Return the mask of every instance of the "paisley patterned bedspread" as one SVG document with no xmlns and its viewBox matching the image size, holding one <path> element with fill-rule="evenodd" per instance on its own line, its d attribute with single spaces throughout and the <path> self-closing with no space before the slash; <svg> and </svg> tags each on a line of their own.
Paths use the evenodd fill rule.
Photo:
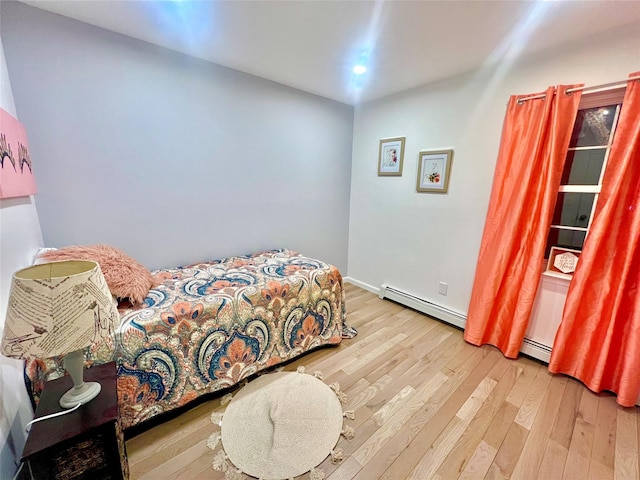
<svg viewBox="0 0 640 480">
<path fill-rule="evenodd" d="M 357 333 L 346 325 L 345 297 L 341 275 L 337 268 L 286 249 L 281 249 L 202 263 L 189 266 L 155 271 L 153 276 L 163 283 L 152 289 L 141 308 L 120 308 L 122 320 L 118 330 L 96 343 L 87 351 L 87 366 L 116 360 L 118 371 L 118 393 L 121 419 L 124 428 L 132 427 L 159 414 L 182 406 L 204 394 L 224 389 L 259 371 L 288 360 L 319 346 L 340 343 L 342 338 L 350 338 Z M 33 397 L 36 403 L 44 381 L 64 375 L 61 359 L 27 361 L 25 375 Z"/>
</svg>

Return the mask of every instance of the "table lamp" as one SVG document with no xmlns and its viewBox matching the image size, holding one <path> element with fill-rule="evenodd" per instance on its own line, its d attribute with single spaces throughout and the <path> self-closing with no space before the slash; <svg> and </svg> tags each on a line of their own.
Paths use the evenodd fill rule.
<svg viewBox="0 0 640 480">
<path fill-rule="evenodd" d="M 18 358 L 63 356 L 63 364 L 73 380 L 74 386 L 61 397 L 60 404 L 63 408 L 74 408 L 80 403 L 85 404 L 97 396 L 102 389 L 98 382 L 83 382 L 84 349 L 96 341 L 114 331 L 119 324 L 120 318 L 99 265 L 92 261 L 70 260 L 42 264 L 29 267 L 14 273 L 10 293 L 1 347 L 2 354 L 8 357 Z"/>
</svg>

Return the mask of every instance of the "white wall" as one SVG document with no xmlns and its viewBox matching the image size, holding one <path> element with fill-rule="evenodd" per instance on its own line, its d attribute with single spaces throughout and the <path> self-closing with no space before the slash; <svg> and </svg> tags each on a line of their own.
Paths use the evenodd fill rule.
<svg viewBox="0 0 640 480">
<path fill-rule="evenodd" d="M 43 244 L 34 197 L 21 197 L 12 199 L 0 199 L 0 339 L 2 333 L 11 281 L 12 273 L 30 264 L 37 250 Z M 24 427 L 34 416 L 24 387 L 22 370 L 23 362 L 0 355 L 0 478 L 8 479 L 13 477 L 26 439 Z M 0 39 L 0 107 L 16 117 L 16 109 L 14 103 L 11 86 L 7 72 L 2 39 Z M 39 158 L 33 154 L 34 170 L 37 171 Z"/>
<path fill-rule="evenodd" d="M 629 73 L 640 70 L 640 25 L 634 26 L 533 58 L 494 66 L 364 105 L 356 109 L 354 133 L 349 244 L 349 277 L 374 290 L 384 282 L 466 315 L 471 292 L 478 253 L 486 215 L 506 105 L 510 95 L 543 91 L 549 85 L 578 83 L 597 84 L 625 79 Z M 453 146 L 454 154 L 448 194 L 417 193 L 415 189 L 418 153 L 421 149 L 439 149 Z M 403 177 L 377 177 L 378 144 L 381 138 L 407 136 Z M 448 282 L 448 296 L 438 295 L 438 281 Z"/>
<path fill-rule="evenodd" d="M 46 246 L 105 243 L 117 246 L 152 269 L 271 248 L 287 247 L 330 262 L 346 273 L 353 114 L 352 107 L 196 59 L 12 1 L 4 6 L 2 30 L 8 66 L 21 119 L 30 133 L 32 156 L 41 159 L 38 202 L 41 225 Z"/>
</svg>

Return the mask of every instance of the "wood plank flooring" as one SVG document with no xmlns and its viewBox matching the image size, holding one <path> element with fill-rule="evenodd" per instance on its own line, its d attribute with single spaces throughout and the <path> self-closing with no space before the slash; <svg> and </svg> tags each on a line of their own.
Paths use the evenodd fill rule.
<svg viewBox="0 0 640 480">
<path fill-rule="evenodd" d="M 345 451 L 345 460 L 335 466 L 328 459 L 320 466 L 329 480 L 416 479 L 525 479 L 634 480 L 640 478 L 640 407 L 626 409 L 618 406 L 612 394 L 594 394 L 575 379 L 549 373 L 544 364 L 525 357 L 509 361 L 494 347 L 475 347 L 464 342 L 461 331 L 347 283 L 348 322 L 360 331 L 356 339 L 343 341 L 339 347 L 319 349 L 287 365 L 284 370 L 293 371 L 302 364 L 309 371 L 323 371 L 325 383 L 338 382 L 349 397 L 345 409 L 355 409 L 356 419 L 346 422 L 355 428 L 356 436 L 353 440 L 340 439 L 339 446 Z M 213 455 L 205 443 L 212 430 L 210 415 L 213 411 L 223 412 L 219 399 L 213 399 L 126 441 L 132 480 L 192 479 L 224 479 L 223 474 L 212 469 Z"/>
</svg>

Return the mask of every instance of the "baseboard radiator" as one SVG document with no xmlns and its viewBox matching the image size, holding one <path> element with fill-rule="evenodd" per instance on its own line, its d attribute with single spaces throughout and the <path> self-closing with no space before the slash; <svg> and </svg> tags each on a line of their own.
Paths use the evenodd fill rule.
<svg viewBox="0 0 640 480">
<path fill-rule="evenodd" d="M 387 284 L 382 284 L 378 295 L 382 299 L 386 298 L 394 301 L 430 316 L 460 328 L 464 329 L 466 322 L 466 315 L 408 293 Z"/>
<path fill-rule="evenodd" d="M 435 303 L 421 298 L 386 284 L 382 284 L 379 291 L 379 298 L 392 300 L 429 316 L 445 322 L 457 327 L 464 329 L 466 324 L 466 315 Z M 547 363 L 549 362 L 551 351 L 551 347 L 540 343 L 525 337 L 521 348 L 521 352 L 535 358 Z"/>
<path fill-rule="evenodd" d="M 544 362 L 548 364 L 550 360 L 551 351 L 551 347 L 526 337 L 525 337 L 521 346 L 520 351 L 525 354 L 535 358 Z"/>
</svg>

